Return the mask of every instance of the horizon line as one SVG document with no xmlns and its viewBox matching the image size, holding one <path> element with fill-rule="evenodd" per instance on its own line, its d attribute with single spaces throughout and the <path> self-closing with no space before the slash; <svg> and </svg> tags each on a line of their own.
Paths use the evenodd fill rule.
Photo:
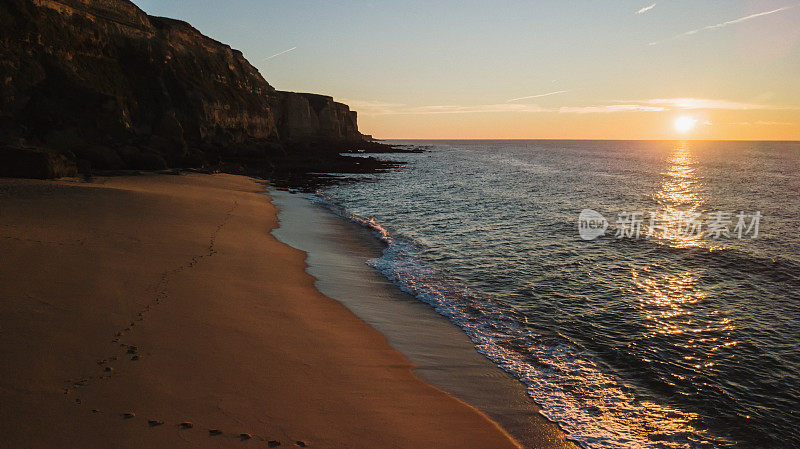
<svg viewBox="0 0 800 449">
<path fill-rule="evenodd" d="M 728 141 L 741 142 L 777 142 L 800 143 L 800 139 L 795 140 L 785 139 L 678 139 L 631 139 L 609 138 L 398 138 L 394 137 L 390 138 L 373 138 L 374 141 L 390 141 L 394 140 L 411 141 L 513 141 L 536 140 L 559 141 L 687 141 L 724 142 Z"/>
</svg>

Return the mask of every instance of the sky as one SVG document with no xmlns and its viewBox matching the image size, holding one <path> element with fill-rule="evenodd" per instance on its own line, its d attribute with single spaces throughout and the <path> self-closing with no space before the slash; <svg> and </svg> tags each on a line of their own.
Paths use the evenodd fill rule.
<svg viewBox="0 0 800 449">
<path fill-rule="evenodd" d="M 545 139 L 701 139 L 800 140 L 800 0 L 703 0 L 435 1 L 331 0 L 325 1 L 213 0 L 134 0 L 146 13 L 185 20 L 205 34 L 240 50 L 276 89 L 330 95 L 357 111 L 360 131 L 378 138 Z"/>
</svg>

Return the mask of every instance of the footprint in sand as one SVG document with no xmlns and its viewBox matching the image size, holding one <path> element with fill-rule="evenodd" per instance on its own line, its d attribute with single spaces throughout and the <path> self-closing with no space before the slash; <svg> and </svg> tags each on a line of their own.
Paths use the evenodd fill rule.
<svg viewBox="0 0 800 449">
<path fill-rule="evenodd" d="M 164 424 L 164 421 L 161 420 L 151 419 L 147 421 L 150 427 L 160 426 Z"/>
<path fill-rule="evenodd" d="M 221 435 L 222 433 L 222 431 L 218 429 L 209 429 L 209 436 L 214 436 Z"/>
<path fill-rule="evenodd" d="M 193 423 L 189 421 L 186 421 L 179 424 L 179 426 L 183 429 L 189 429 L 193 428 Z"/>
</svg>

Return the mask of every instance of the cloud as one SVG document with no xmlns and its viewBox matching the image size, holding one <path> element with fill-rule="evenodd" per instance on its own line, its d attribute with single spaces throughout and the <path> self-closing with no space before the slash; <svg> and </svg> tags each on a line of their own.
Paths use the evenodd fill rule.
<svg viewBox="0 0 800 449">
<path fill-rule="evenodd" d="M 704 99 L 698 98 L 664 98 L 662 99 L 652 99 L 637 101 L 641 103 L 666 107 L 673 109 L 716 109 L 737 110 L 760 109 L 771 109 L 774 108 L 766 105 L 745 103 L 736 102 L 724 100 Z"/>
<path fill-rule="evenodd" d="M 763 16 L 769 15 L 788 10 L 796 7 L 800 4 L 796 4 L 788 6 L 753 14 L 735 19 L 704 27 L 682 33 L 665 40 L 652 42 L 649 43 L 650 46 L 657 45 L 664 42 L 677 39 L 696 34 L 703 31 L 719 29 L 730 25 L 739 23 Z"/>
<path fill-rule="evenodd" d="M 478 105 L 435 105 L 412 107 L 397 104 L 374 102 L 356 101 L 344 99 L 341 100 L 363 115 L 408 115 L 486 113 L 511 112 L 525 112 L 529 113 L 537 112 L 572 113 L 578 114 L 626 112 L 639 111 L 649 112 L 668 111 L 666 107 L 646 105 L 626 104 L 550 108 L 546 108 L 533 104 L 511 104 L 507 103 Z"/>
<path fill-rule="evenodd" d="M 513 102 L 526 99 L 544 97 L 570 92 L 566 90 L 561 90 L 559 91 L 549 92 L 547 93 L 527 96 L 516 98 L 510 99 L 506 101 L 508 102 Z"/>
<path fill-rule="evenodd" d="M 773 126 L 795 126 L 798 124 L 796 123 L 787 122 L 769 121 L 762 121 L 760 120 L 755 122 L 756 125 Z"/>
<path fill-rule="evenodd" d="M 298 47 L 292 47 L 290 48 L 285 50 L 267 57 L 264 59 L 268 60 L 273 58 L 284 54 L 292 51 L 296 49 Z"/>
<path fill-rule="evenodd" d="M 760 120 L 753 123 L 749 122 L 730 122 L 726 125 L 746 126 L 750 126 L 754 124 L 762 126 L 797 126 L 799 123 L 786 122 L 770 121 L 766 121 Z"/>
<path fill-rule="evenodd" d="M 632 104 L 618 104 L 616 105 L 586 106 L 580 107 L 562 107 L 558 109 L 558 113 L 573 113 L 577 114 L 598 113 L 631 112 L 635 111 L 646 112 L 660 112 L 670 110 L 666 107 Z"/>
<path fill-rule="evenodd" d="M 409 115 L 442 114 L 484 113 L 505 112 L 543 112 L 548 110 L 535 105 L 519 104 L 510 104 L 506 103 L 500 104 L 470 105 L 444 105 L 410 106 L 404 104 L 375 101 L 354 100 L 343 98 L 340 100 L 363 115 Z"/>
<path fill-rule="evenodd" d="M 505 103 L 503 104 L 471 105 L 466 106 L 460 105 L 438 105 L 410 108 L 404 111 L 396 112 L 402 114 L 449 114 L 472 113 L 503 112 L 544 112 L 549 110 L 536 105 L 516 104 L 511 104 Z"/>
<path fill-rule="evenodd" d="M 725 100 L 694 98 L 659 98 L 653 99 L 616 101 L 609 104 L 604 104 L 584 106 L 567 106 L 547 108 L 535 104 L 511 103 L 472 105 L 443 105 L 409 106 L 404 104 L 375 101 L 353 100 L 344 98 L 340 100 L 349 105 L 363 115 L 408 115 L 441 114 L 490 113 L 505 112 L 547 112 L 565 114 L 602 114 L 624 112 L 661 112 L 677 110 L 704 110 L 713 109 L 742 111 L 747 110 L 775 110 L 800 109 L 796 107 L 786 106 L 770 106 L 761 104 L 743 103 Z M 549 94 L 542 94 L 538 96 L 545 96 Z M 779 122 L 774 122 L 770 124 L 779 124 Z"/>
<path fill-rule="evenodd" d="M 642 8 L 634 13 L 638 15 L 643 14 L 651 10 L 655 7 L 657 3 L 654 3 L 650 5 Z"/>
</svg>

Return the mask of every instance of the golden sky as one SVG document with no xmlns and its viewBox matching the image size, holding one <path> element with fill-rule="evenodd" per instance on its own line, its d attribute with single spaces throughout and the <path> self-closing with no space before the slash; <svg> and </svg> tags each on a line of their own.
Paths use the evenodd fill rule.
<svg viewBox="0 0 800 449">
<path fill-rule="evenodd" d="M 187 20 L 204 33 L 240 50 L 276 89 L 328 94 L 358 110 L 360 130 L 380 138 L 511 138 L 800 140 L 800 0 L 606 0 L 534 1 L 408 0 L 403 2 L 376 0 L 282 2 L 257 0 L 202 1 L 198 0 L 133 0 L 148 13 Z M 678 120 L 689 128 L 680 133 L 674 124 Z"/>
<path fill-rule="evenodd" d="M 664 111 L 587 112 L 581 113 L 548 111 L 542 112 L 411 113 L 407 114 L 385 113 L 360 113 L 358 121 L 363 132 L 372 131 L 376 137 L 391 137 L 433 139 L 447 138 L 474 139 L 675 139 L 681 138 L 723 140 L 800 140 L 800 110 L 745 110 L 668 108 Z M 676 129 L 676 120 L 691 120 L 692 128 L 686 131 Z"/>
</svg>

